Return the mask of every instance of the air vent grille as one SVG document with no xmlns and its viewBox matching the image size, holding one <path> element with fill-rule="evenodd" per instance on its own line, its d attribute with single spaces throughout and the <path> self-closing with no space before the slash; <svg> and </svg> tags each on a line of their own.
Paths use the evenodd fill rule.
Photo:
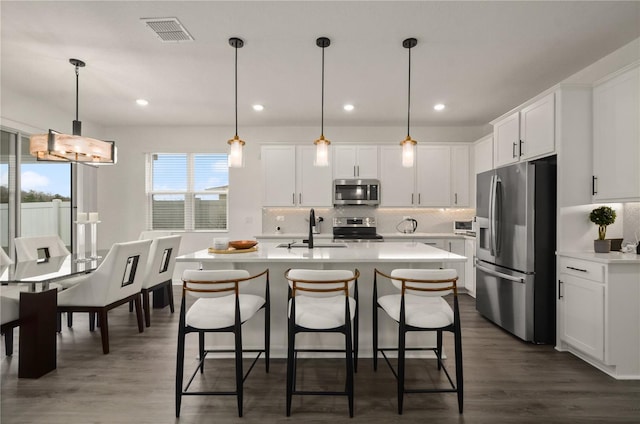
<svg viewBox="0 0 640 424">
<path fill-rule="evenodd" d="M 141 21 L 156 34 L 158 38 L 164 42 L 170 42 L 193 41 L 193 38 L 177 18 L 141 18 Z"/>
</svg>

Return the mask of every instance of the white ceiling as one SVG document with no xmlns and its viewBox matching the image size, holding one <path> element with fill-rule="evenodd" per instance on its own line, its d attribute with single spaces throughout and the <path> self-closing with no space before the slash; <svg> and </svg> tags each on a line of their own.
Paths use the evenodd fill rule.
<svg viewBox="0 0 640 424">
<path fill-rule="evenodd" d="M 332 45 L 325 50 L 325 126 L 406 125 L 408 54 L 401 41 L 410 36 L 419 40 L 412 52 L 412 125 L 465 126 L 483 125 L 604 56 L 640 36 L 640 2 L 557 2 L 486 2 L 426 1 L 398 2 L 261 1 L 255 2 L 181 1 L 44 1 L 1 1 L 1 86 L 41 100 L 68 113 L 70 122 L 75 114 L 75 73 L 67 59 L 80 58 L 88 64 L 80 72 L 80 119 L 107 126 L 150 125 L 234 125 L 234 49 L 228 45 L 228 37 L 243 37 L 246 46 L 238 51 L 239 126 L 303 126 L 320 124 L 321 50 L 315 44 L 316 37 L 329 36 Z M 177 17 L 195 39 L 192 43 L 162 43 L 139 19 L 149 17 Z M 149 107 L 141 108 L 133 102 L 138 98 L 149 99 Z M 440 101 L 449 107 L 439 114 L 431 108 Z M 343 103 L 353 103 L 356 109 L 351 114 L 342 110 Z M 253 103 L 262 103 L 266 109 L 258 114 L 251 109 Z"/>
</svg>

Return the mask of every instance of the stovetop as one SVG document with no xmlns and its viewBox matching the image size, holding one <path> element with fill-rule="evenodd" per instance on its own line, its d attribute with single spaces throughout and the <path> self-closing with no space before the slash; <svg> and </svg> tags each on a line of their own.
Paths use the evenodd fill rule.
<svg viewBox="0 0 640 424">
<path fill-rule="evenodd" d="M 375 218 L 371 217 L 338 217 L 333 219 L 333 232 L 334 240 L 347 241 L 383 241 L 383 237 L 377 233 L 377 230 L 375 224 Z"/>
</svg>

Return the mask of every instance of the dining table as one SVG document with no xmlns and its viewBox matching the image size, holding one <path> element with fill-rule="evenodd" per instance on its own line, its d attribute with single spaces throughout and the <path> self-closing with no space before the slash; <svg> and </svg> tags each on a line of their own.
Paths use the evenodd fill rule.
<svg viewBox="0 0 640 424">
<path fill-rule="evenodd" d="M 57 303 L 57 292 L 60 287 L 56 282 L 91 272 L 97 268 L 108 251 L 98 251 L 97 257 L 91 258 L 87 255 L 80 257 L 74 254 L 62 256 L 52 256 L 29 261 L 23 261 L 0 266 L 0 294 L 19 298 L 19 343 L 18 378 L 38 378 L 56 369 L 57 363 L 57 345 L 56 341 L 57 323 L 56 315 Z"/>
</svg>

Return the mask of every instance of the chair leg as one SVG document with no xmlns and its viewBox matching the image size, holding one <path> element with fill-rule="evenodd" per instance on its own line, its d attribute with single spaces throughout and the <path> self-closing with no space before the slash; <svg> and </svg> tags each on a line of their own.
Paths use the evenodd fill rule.
<svg viewBox="0 0 640 424">
<path fill-rule="evenodd" d="M 437 363 L 437 370 L 441 370 L 442 365 L 441 360 L 442 362 L 442 332 L 441 330 L 437 330 L 437 345 L 436 349 Z"/>
<path fill-rule="evenodd" d="M 176 418 L 178 418 L 180 414 L 182 393 L 183 392 L 182 383 L 183 385 L 184 362 L 185 336 L 186 338 L 185 327 L 185 313 L 184 315 L 185 302 L 183 298 L 181 305 L 181 310 L 179 324 L 179 328 L 177 346 L 176 374 L 175 391 L 175 410 Z"/>
<path fill-rule="evenodd" d="M 243 374 L 242 351 L 242 341 L 241 324 L 237 324 L 235 331 L 235 363 L 237 402 L 238 412 L 238 416 L 241 417 L 243 416 Z"/>
<path fill-rule="evenodd" d="M 264 316 L 265 322 L 265 363 L 266 373 L 269 373 L 270 353 L 270 309 L 268 305 L 265 309 L 265 318 Z"/>
<path fill-rule="evenodd" d="M 286 416 L 290 416 L 294 381 L 293 382 L 294 377 L 295 343 L 295 334 L 290 321 L 289 321 L 288 338 L 287 368 L 286 396 Z"/>
<path fill-rule="evenodd" d="M 377 371 L 377 367 L 378 339 L 378 315 L 377 306 L 374 298 L 373 313 L 373 365 L 374 371 Z"/>
<path fill-rule="evenodd" d="M 72 328 L 73 324 L 73 313 L 71 312 L 67 312 L 67 324 L 68 328 Z"/>
<path fill-rule="evenodd" d="M 140 298 L 140 294 L 138 294 L 135 298 L 135 307 L 138 326 L 138 329 L 141 334 L 144 331 L 143 314 L 141 302 Z"/>
<path fill-rule="evenodd" d="M 5 350 L 6 356 L 12 356 L 13 352 L 13 328 L 11 328 L 4 333 L 5 341 Z"/>
<path fill-rule="evenodd" d="M 461 330 L 459 324 L 455 330 L 454 334 L 456 375 L 456 388 L 458 401 L 459 413 L 462 414 L 463 410 L 463 370 L 462 351 L 461 334 Z"/>
<path fill-rule="evenodd" d="M 400 325 L 399 328 L 398 353 L 398 374 L 397 378 L 398 414 L 401 415 L 403 410 L 404 382 L 405 374 L 405 340 L 406 334 L 402 325 Z"/>
<path fill-rule="evenodd" d="M 204 370 L 204 366 L 205 344 L 205 333 L 201 331 L 199 333 L 198 331 L 199 345 L 199 351 L 200 369 L 200 373 L 202 374 Z"/>
<path fill-rule="evenodd" d="M 357 373 L 358 357 L 359 334 L 359 316 L 358 309 L 357 307 L 354 319 L 353 332 L 353 368 L 355 373 Z"/>
<path fill-rule="evenodd" d="M 92 312 L 89 312 L 89 327 L 90 331 L 95 331 L 96 321 L 96 314 Z"/>
<path fill-rule="evenodd" d="M 56 331 L 59 333 L 61 332 L 62 324 L 62 313 L 57 311 L 56 318 L 57 324 L 56 322 L 57 327 Z"/>
<path fill-rule="evenodd" d="M 170 281 L 170 283 L 166 285 L 167 294 L 169 302 L 170 309 L 171 313 L 175 313 L 174 302 L 173 291 L 172 284 Z"/>
<path fill-rule="evenodd" d="M 98 317 L 100 324 L 101 339 L 102 339 L 103 354 L 109 354 L 109 343 L 108 324 L 107 309 L 102 309 L 99 313 Z"/>
<path fill-rule="evenodd" d="M 150 327 L 150 303 L 149 299 L 150 293 L 148 290 L 144 290 L 141 294 L 143 302 L 144 315 L 145 321 L 145 325 L 146 327 Z"/>
<path fill-rule="evenodd" d="M 129 312 L 133 312 L 134 307 L 134 303 L 133 301 L 129 301 Z"/>
<path fill-rule="evenodd" d="M 350 332 L 350 323 L 346 325 L 345 339 L 346 357 L 346 369 L 347 387 L 347 391 L 349 410 L 349 415 L 352 419 L 353 416 L 354 398 L 354 367 L 355 369 L 354 358 L 352 348 L 352 338 Z"/>
</svg>

